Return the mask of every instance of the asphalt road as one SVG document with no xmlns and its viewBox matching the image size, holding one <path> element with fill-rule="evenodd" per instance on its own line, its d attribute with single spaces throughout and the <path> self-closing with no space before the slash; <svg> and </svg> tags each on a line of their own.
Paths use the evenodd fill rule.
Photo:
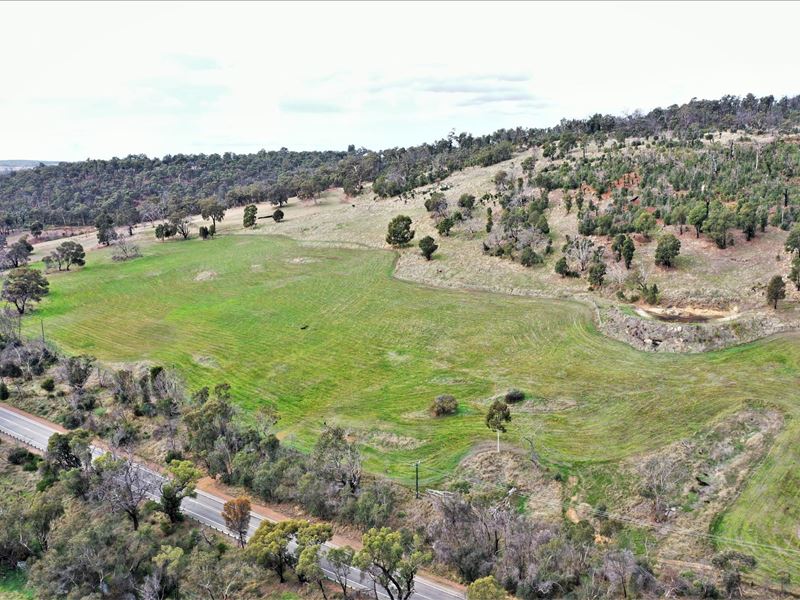
<svg viewBox="0 0 800 600">
<path fill-rule="evenodd" d="M 0 406 L 0 431 L 25 444 L 43 451 L 46 450 L 49 438 L 58 429 Z M 196 498 L 184 498 L 181 508 L 187 516 L 226 535 L 233 535 L 226 527 L 221 513 L 225 500 L 207 492 L 198 490 Z M 459 589 L 449 588 L 421 577 L 416 577 L 415 590 L 411 600 L 464 600 L 464 595 Z M 373 591 L 372 579 L 357 569 L 351 569 L 348 584 L 351 588 Z M 139 464 L 144 480 L 148 483 L 153 497 L 157 498 L 160 485 L 165 479 L 162 475 Z M 266 518 L 252 512 L 248 534 L 248 539 Z M 327 576 L 333 580 L 331 568 L 323 556 L 320 563 Z M 381 598 L 390 598 L 384 589 L 378 588 L 377 593 Z M 96 458 L 106 451 L 95 447 L 92 452 Z"/>
</svg>

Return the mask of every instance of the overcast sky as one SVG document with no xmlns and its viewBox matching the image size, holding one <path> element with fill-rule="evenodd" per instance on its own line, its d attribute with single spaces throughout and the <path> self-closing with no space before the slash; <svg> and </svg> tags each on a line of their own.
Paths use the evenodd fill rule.
<svg viewBox="0 0 800 600">
<path fill-rule="evenodd" d="M 587 117 L 595 112 L 623 113 L 726 94 L 793 95 L 800 93 L 800 47 L 796 44 L 800 7 L 797 3 L 545 4 L 498 3 L 314 4 L 199 3 L 3 4 L 0 43 L 0 159 L 78 160 L 144 153 L 154 157 L 170 153 L 250 152 L 264 149 L 345 149 L 349 143 L 376 149 L 438 140 L 452 129 L 480 134 L 504 127 L 553 125 L 563 118 Z"/>
</svg>

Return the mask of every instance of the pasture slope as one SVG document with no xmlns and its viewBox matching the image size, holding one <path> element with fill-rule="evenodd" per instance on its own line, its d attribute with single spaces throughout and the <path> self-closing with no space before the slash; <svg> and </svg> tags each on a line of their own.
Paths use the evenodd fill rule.
<svg viewBox="0 0 800 600">
<path fill-rule="evenodd" d="M 93 253 L 85 270 L 51 276 L 52 293 L 25 325 L 31 334 L 38 333 L 42 318 L 47 336 L 70 353 L 90 353 L 109 363 L 145 361 L 178 367 L 192 389 L 225 380 L 232 385 L 236 401 L 245 411 L 271 401 L 279 407 L 281 437 L 302 448 L 309 448 L 324 421 L 342 423 L 354 431 L 363 444 L 368 468 L 407 483 L 413 479 L 413 461 L 422 460 L 423 482 L 435 485 L 475 444 L 493 438 L 482 422 L 489 399 L 513 386 L 527 391 L 530 399 L 516 407 L 506 442 L 524 445 L 523 437 L 535 430 L 542 457 L 579 478 L 592 478 L 596 468 L 660 449 L 746 407 L 778 407 L 788 419 L 763 467 L 715 529 L 721 535 L 800 549 L 795 532 L 800 517 L 797 478 L 792 469 L 799 461 L 797 384 L 800 373 L 800 345 L 793 335 L 703 355 L 646 354 L 601 336 L 594 328 L 589 310 L 581 303 L 429 288 L 393 278 L 394 253 L 297 241 L 278 236 L 226 235 L 214 240 L 146 244 L 143 258 L 121 264 L 111 263 L 107 249 Z M 433 397 L 444 392 L 455 395 L 460 403 L 459 415 L 434 420 L 426 411 Z M 796 570 L 794 556 L 763 550 L 764 571 Z"/>
</svg>

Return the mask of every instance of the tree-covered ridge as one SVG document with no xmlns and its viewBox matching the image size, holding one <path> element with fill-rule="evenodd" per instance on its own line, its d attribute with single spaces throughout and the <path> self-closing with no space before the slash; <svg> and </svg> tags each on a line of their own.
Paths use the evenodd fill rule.
<svg viewBox="0 0 800 600">
<path fill-rule="evenodd" d="M 330 186 L 342 186 L 349 195 L 357 194 L 366 182 L 373 182 L 373 191 L 380 196 L 392 196 L 439 180 L 470 165 L 488 166 L 509 159 L 514 151 L 542 145 L 564 152 L 584 142 L 660 135 L 667 130 L 680 140 L 695 140 L 711 130 L 788 131 L 800 124 L 800 96 L 776 100 L 771 95 L 760 99 L 750 95 L 742 98 L 727 95 L 719 100 L 700 100 L 625 116 L 596 115 L 584 120 L 564 120 L 556 127 L 503 129 L 483 136 L 453 133 L 433 143 L 406 148 L 393 148 L 375 152 L 350 146 L 348 151 L 296 152 L 283 150 L 249 154 L 169 155 L 159 159 L 136 155 L 108 160 L 90 160 L 19 171 L 0 177 L 0 211 L 16 226 L 35 223 L 83 225 L 94 222 L 100 214 L 109 214 L 117 225 L 165 217 L 169 204 L 181 203 L 187 210 L 196 209 L 198 199 L 213 196 L 235 204 L 270 200 L 277 204 L 290 195 L 311 198 Z"/>
<path fill-rule="evenodd" d="M 753 229 L 756 224 L 762 227 L 768 224 L 787 229 L 798 219 L 800 191 L 797 175 L 800 171 L 800 147 L 794 139 L 781 139 L 763 144 L 743 137 L 736 143 L 722 144 L 712 140 L 677 141 L 662 139 L 643 144 L 632 151 L 623 147 L 608 149 L 596 156 L 545 167 L 534 179 L 534 184 L 546 190 L 561 188 L 572 191 L 582 234 L 610 235 L 636 231 L 635 220 L 644 207 L 655 208 L 655 216 L 668 224 L 702 226 L 714 201 L 736 205 L 729 207 L 736 215 L 731 224 Z M 701 201 L 704 211 L 694 222 L 691 212 Z"/>
</svg>

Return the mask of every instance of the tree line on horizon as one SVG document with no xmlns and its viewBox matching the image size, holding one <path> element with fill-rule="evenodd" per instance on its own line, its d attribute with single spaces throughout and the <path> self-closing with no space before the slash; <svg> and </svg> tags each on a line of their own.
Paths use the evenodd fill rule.
<svg viewBox="0 0 800 600">
<path fill-rule="evenodd" d="M 231 206 L 270 201 L 279 205 L 292 196 L 311 200 L 330 187 L 341 186 L 350 197 L 361 192 L 365 184 L 372 181 L 372 190 L 381 197 L 394 196 L 443 179 L 448 175 L 471 165 L 488 166 L 511 158 L 513 152 L 556 142 L 562 151 L 588 141 L 653 136 L 668 131 L 681 140 L 698 139 L 710 130 L 743 130 L 751 133 L 766 130 L 794 131 L 800 123 L 800 95 L 775 100 L 774 96 L 756 97 L 750 93 L 746 97 L 725 96 L 717 100 L 692 100 L 688 103 L 620 116 L 596 114 L 586 119 L 562 120 L 556 127 L 501 129 L 483 136 L 451 132 L 448 136 L 432 143 L 374 151 L 352 145 L 345 151 L 261 151 L 249 154 L 176 154 L 153 159 L 141 154 L 112 159 L 68 162 L 0 175 L 0 221 L 9 227 L 24 228 L 35 222 L 61 226 L 81 226 L 94 223 L 99 216 L 109 216 L 118 226 L 163 219 L 167 204 L 179 201 L 192 210 L 201 198 L 215 197 Z"/>
</svg>

